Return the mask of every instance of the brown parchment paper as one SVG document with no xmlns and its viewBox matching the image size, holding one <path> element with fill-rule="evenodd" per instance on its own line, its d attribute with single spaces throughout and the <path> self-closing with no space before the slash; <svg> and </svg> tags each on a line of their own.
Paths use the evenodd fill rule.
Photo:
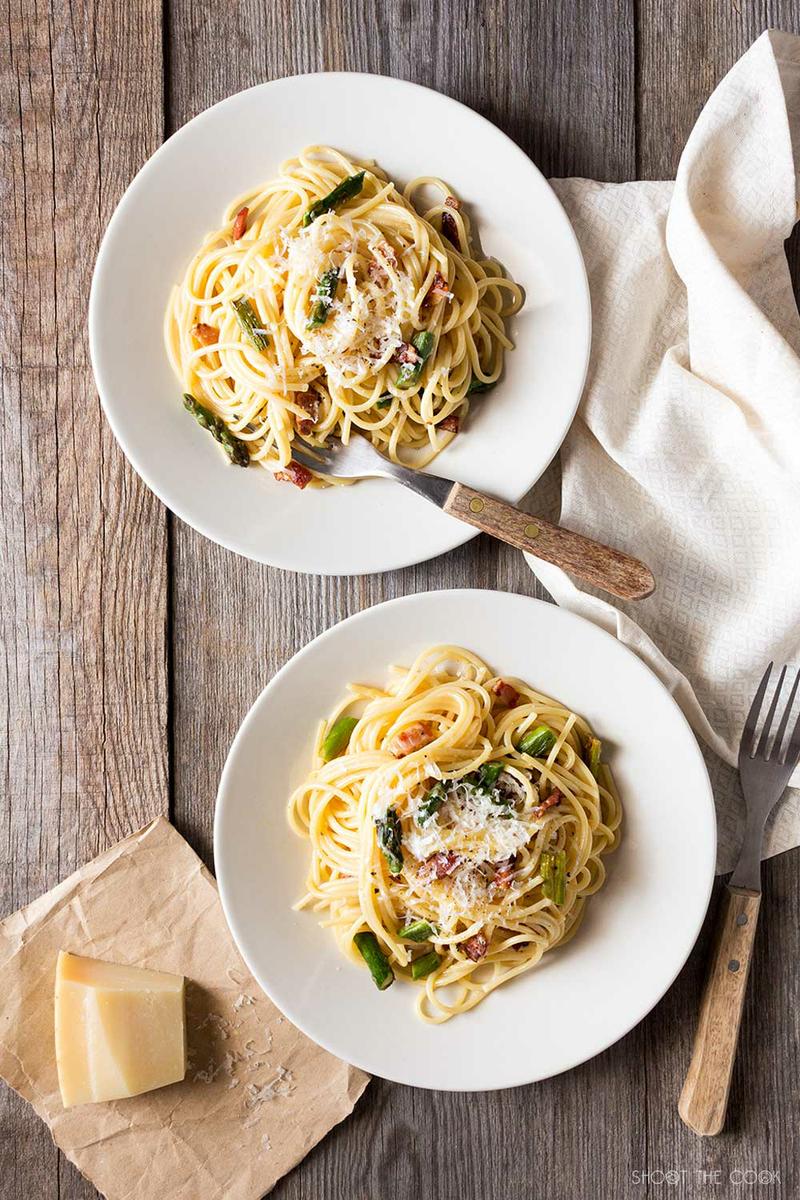
<svg viewBox="0 0 800 1200">
<path fill-rule="evenodd" d="M 171 824 L 161 817 L 92 861 L 45 895 L 0 923 L 0 1074 L 45 1119 L 59 1148 L 109 1200 L 255 1200 L 274 1186 L 326 1133 L 351 1112 L 369 1077 L 322 1050 L 293 1027 L 260 990 L 243 963 L 227 929 L 214 878 Z M 189 1066 L 184 1082 L 127 1100 L 63 1110 L 60 1098 L 54 1052 L 53 995 L 57 952 L 63 950 L 185 975 Z"/>
</svg>

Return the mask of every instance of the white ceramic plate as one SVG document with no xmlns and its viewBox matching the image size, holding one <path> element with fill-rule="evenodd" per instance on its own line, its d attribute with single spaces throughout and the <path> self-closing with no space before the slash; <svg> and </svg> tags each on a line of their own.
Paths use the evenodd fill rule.
<svg viewBox="0 0 800 1200">
<path fill-rule="evenodd" d="M 214 840 L 217 875 L 226 916 L 241 953 L 264 990 L 301 1030 L 332 1053 L 377 1075 L 409 1085 L 450 1090 L 480 1090 L 511 1086 L 546 1078 L 592 1057 L 622 1036 L 654 1006 L 680 970 L 700 929 L 713 882 L 716 830 L 711 788 L 697 743 L 678 707 L 650 670 L 609 634 L 557 607 L 513 594 L 467 590 L 426 593 L 388 602 L 353 616 L 315 639 L 277 674 L 250 710 L 229 753 L 218 793 Z M 547 955 L 540 967 L 496 990 L 475 1009 L 440 1026 L 425 1025 L 414 1015 L 415 986 L 400 981 L 381 994 L 365 971 L 343 959 L 330 932 L 320 928 L 313 913 L 292 911 L 292 903 L 302 894 L 310 846 L 291 832 L 285 815 L 286 799 L 308 770 L 317 722 L 336 704 L 347 681 L 384 683 L 389 663 L 409 664 L 419 651 L 440 641 L 469 647 L 499 671 L 518 675 L 583 714 L 603 739 L 625 808 L 622 845 L 606 859 L 610 877 L 590 903 L 576 939 Z"/>
<path fill-rule="evenodd" d="M 218 227 L 225 205 L 246 188 L 275 175 L 282 161 L 310 143 L 329 143 L 357 157 L 375 159 L 400 185 L 423 173 L 441 176 L 468 202 L 485 253 L 495 256 L 524 288 L 528 299 L 510 328 L 517 345 L 500 386 L 473 407 L 468 429 L 440 456 L 434 470 L 515 502 L 522 498 L 559 448 L 574 415 L 586 371 L 590 340 L 590 309 L 584 266 L 571 226 L 549 185 L 523 152 L 494 126 L 461 104 L 428 89 L 381 76 L 334 73 L 284 78 L 235 95 L 196 117 L 166 142 L 137 175 L 116 210 L 102 244 L 93 280 L 89 316 L 92 363 L 106 416 L 127 457 L 149 487 L 183 520 L 211 539 L 252 559 L 303 572 L 354 574 L 394 569 L 441 554 L 475 536 L 475 531 L 392 482 L 372 480 L 351 488 L 304 491 L 276 483 L 266 471 L 232 469 L 182 409 L 180 387 L 170 369 L 162 343 L 162 321 L 169 293 L 208 230 Z M 397 119 L 414 137 L 397 135 Z"/>
</svg>

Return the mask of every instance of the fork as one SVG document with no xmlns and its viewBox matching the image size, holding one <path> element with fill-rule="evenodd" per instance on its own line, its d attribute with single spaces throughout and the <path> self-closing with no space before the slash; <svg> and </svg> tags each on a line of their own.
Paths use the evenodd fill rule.
<svg viewBox="0 0 800 1200">
<path fill-rule="evenodd" d="M 366 438 L 355 434 L 346 445 L 336 438 L 326 447 L 313 446 L 313 452 L 293 445 L 293 458 L 303 466 L 340 478 L 379 476 L 393 479 L 440 507 L 445 512 L 515 547 L 562 568 L 596 587 L 628 600 L 641 599 L 651 594 L 655 587 L 654 576 L 645 564 L 622 552 L 531 515 L 505 502 L 448 479 L 408 468 L 393 462 L 381 455 Z"/>
<path fill-rule="evenodd" d="M 796 723 L 786 746 L 782 745 L 800 680 L 798 669 L 770 749 L 770 733 L 788 668 L 783 667 L 757 743 L 756 730 L 774 664 L 770 663 L 755 694 L 743 731 L 737 760 L 746 806 L 746 829 L 737 864 L 728 883 L 714 955 L 703 995 L 692 1058 L 678 1106 L 681 1119 L 700 1136 L 719 1134 L 724 1124 L 761 898 L 761 854 L 766 819 L 783 793 L 800 757 L 800 717 Z"/>
</svg>

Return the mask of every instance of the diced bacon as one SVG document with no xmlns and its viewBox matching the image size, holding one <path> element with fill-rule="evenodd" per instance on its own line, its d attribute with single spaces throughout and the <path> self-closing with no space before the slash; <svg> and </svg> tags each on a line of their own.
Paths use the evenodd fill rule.
<svg viewBox="0 0 800 1200">
<path fill-rule="evenodd" d="M 396 351 L 394 357 L 396 361 L 405 364 L 414 364 L 418 362 L 419 358 L 418 352 L 412 344 L 406 342 L 402 342 Z"/>
<path fill-rule="evenodd" d="M 508 708 L 513 708 L 518 704 L 520 696 L 519 692 L 512 685 L 501 679 L 496 681 L 492 688 L 493 692 L 500 702 Z"/>
<path fill-rule="evenodd" d="M 547 810 L 558 805 L 564 797 L 558 788 L 554 788 L 547 798 L 532 810 L 534 817 L 538 818 L 542 817 Z"/>
<path fill-rule="evenodd" d="M 448 284 L 446 278 L 438 271 L 436 271 L 428 295 L 428 299 L 438 300 L 447 299 L 451 299 L 452 295 L 448 288 Z"/>
<path fill-rule="evenodd" d="M 495 871 L 493 881 L 493 886 L 498 889 L 506 889 L 510 886 L 513 874 L 515 860 L 515 856 L 513 855 L 495 864 Z"/>
<path fill-rule="evenodd" d="M 456 250 L 460 251 L 461 247 L 456 221 L 450 213 L 446 211 L 442 213 L 441 222 L 441 231 L 443 236 L 453 245 Z"/>
<path fill-rule="evenodd" d="M 445 199 L 444 204 L 448 207 L 452 208 L 458 211 L 462 208 L 462 203 L 459 199 L 452 195 L 448 195 Z"/>
<path fill-rule="evenodd" d="M 459 862 L 459 856 L 452 852 L 439 852 L 426 859 L 423 865 L 425 869 L 425 874 L 438 879 L 442 879 L 452 874 Z"/>
<path fill-rule="evenodd" d="M 428 721 L 420 721 L 412 724 L 398 733 L 392 740 L 389 746 L 390 752 L 396 757 L 402 757 L 419 749 L 431 742 L 436 735 L 434 725 Z"/>
<path fill-rule="evenodd" d="M 291 482 L 301 489 L 305 488 L 312 479 L 314 474 L 304 466 L 292 460 L 284 470 L 279 471 L 274 473 L 274 478 L 280 481 Z"/>
<path fill-rule="evenodd" d="M 217 342 L 218 338 L 218 331 L 216 327 L 201 322 L 197 322 L 192 328 L 192 334 L 197 341 L 204 345 L 211 345 Z"/>
<path fill-rule="evenodd" d="M 374 248 L 376 255 L 370 262 L 368 266 L 368 273 L 371 279 L 380 283 L 388 281 L 387 265 L 396 270 L 398 264 L 396 255 L 394 250 L 388 242 L 380 241 Z"/>
<path fill-rule="evenodd" d="M 246 230 L 249 211 L 248 207 L 244 206 L 238 211 L 234 220 L 232 228 L 232 237 L 234 241 L 238 240 L 242 237 Z"/>
<path fill-rule="evenodd" d="M 476 934 L 463 943 L 463 948 L 468 957 L 473 961 L 477 962 L 485 956 L 488 948 L 488 942 L 486 937 L 482 934 Z"/>
<path fill-rule="evenodd" d="M 305 418 L 295 416 L 295 424 L 299 433 L 304 436 L 308 436 L 312 431 L 319 417 L 320 399 L 316 393 L 309 393 L 309 394 L 297 397 L 297 402 L 309 415 Z"/>
<path fill-rule="evenodd" d="M 451 414 L 438 423 L 437 428 L 442 431 L 456 433 L 458 433 L 460 425 L 458 414 Z"/>
</svg>

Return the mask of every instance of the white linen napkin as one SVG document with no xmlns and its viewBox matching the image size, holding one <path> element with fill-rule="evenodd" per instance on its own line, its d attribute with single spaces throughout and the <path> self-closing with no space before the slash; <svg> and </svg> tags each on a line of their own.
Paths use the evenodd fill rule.
<svg viewBox="0 0 800 1200">
<path fill-rule="evenodd" d="M 589 275 L 594 325 L 591 361 L 581 408 L 562 449 L 561 521 L 566 526 L 631 552 L 649 563 L 658 581 L 655 596 L 635 604 L 614 603 L 575 583 L 560 570 L 529 557 L 531 567 L 558 603 L 600 624 L 637 652 L 670 689 L 706 748 L 718 808 L 720 872 L 731 869 L 742 837 L 742 799 L 735 770 L 739 737 L 754 691 L 768 661 L 800 663 L 800 323 L 783 246 L 797 219 L 797 166 L 800 156 L 800 37 L 766 31 L 721 82 L 700 115 L 683 152 L 676 181 L 606 184 L 578 179 L 552 181 L 578 235 Z M 800 792 L 791 789 L 773 817 L 766 844 L 767 856 L 800 844 Z"/>
</svg>

